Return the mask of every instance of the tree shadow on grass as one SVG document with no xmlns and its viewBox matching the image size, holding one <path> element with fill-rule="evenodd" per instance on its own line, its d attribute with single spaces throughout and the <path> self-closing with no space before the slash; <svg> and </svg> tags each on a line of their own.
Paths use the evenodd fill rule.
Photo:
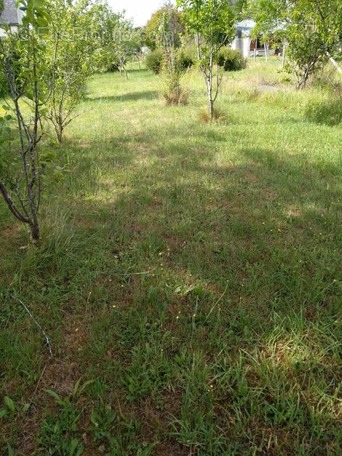
<svg viewBox="0 0 342 456">
<path fill-rule="evenodd" d="M 102 219 L 108 232 L 101 258 L 103 268 L 88 286 L 87 292 L 92 292 L 91 307 L 107 306 L 115 294 L 117 313 L 109 309 L 104 323 L 103 316 L 95 315 L 103 328 L 116 327 L 116 338 L 135 352 L 141 350 L 141 360 L 131 357 L 127 375 L 136 379 L 130 390 L 140 406 L 148 397 L 154 414 L 153 397 L 159 387 L 162 404 L 166 386 L 158 369 L 139 375 L 143 365 L 155 365 L 156 353 L 151 359 L 146 351 L 146 343 L 168 354 L 167 364 L 183 372 L 181 381 L 174 380 L 173 389 L 184 388 L 177 410 L 165 402 L 166 411 L 182 420 L 183 426 L 173 433 L 177 442 L 187 446 L 187 435 L 194 435 L 207 453 L 233 450 L 225 440 L 238 410 L 247 434 L 235 423 L 234 439 L 238 454 L 244 454 L 251 445 L 276 454 L 291 454 L 301 445 L 310 445 L 324 452 L 333 441 L 337 431 L 335 420 L 337 406 L 324 399 L 330 412 L 326 414 L 320 408 L 321 394 L 328 389 L 333 392 L 338 386 L 335 320 L 339 310 L 339 247 L 341 240 L 338 233 L 339 209 L 335 204 L 338 193 L 338 169 L 323 170 L 318 164 L 309 166 L 305 156 L 280 156 L 272 150 L 254 149 L 240 150 L 245 162 L 239 165 L 219 166 L 214 163 L 214 152 L 188 148 L 186 158 L 179 143 L 176 148 L 170 141 L 163 150 L 168 160 L 157 160 L 145 168 L 131 173 L 127 184 L 131 189 L 95 210 L 93 230 L 97 230 Z M 141 409 L 146 432 L 151 442 L 159 440 L 158 431 L 148 424 L 147 412 Z M 310 397 L 316 421 L 326 428 L 325 438 L 321 437 L 306 407 Z M 204 394 L 211 381 L 215 392 L 202 403 L 198 394 Z M 290 440 L 284 436 L 294 428 L 297 437 Z M 85 213 L 89 203 L 81 202 L 80 215 Z M 221 443 L 208 442 L 215 434 L 221 437 Z M 148 376 L 150 384 L 141 386 Z M 102 362 L 102 376 L 107 369 Z M 160 368 L 166 376 L 163 363 Z"/>
<path fill-rule="evenodd" d="M 134 135 L 124 135 L 106 139 L 99 144 L 94 141 L 77 145 L 68 142 L 63 146 L 72 164 L 72 168 L 66 170 L 67 186 L 77 202 L 76 210 L 80 218 L 89 211 L 84 210 L 82 199 L 95 202 L 105 215 L 108 202 L 102 205 L 101 198 L 114 201 L 108 211 L 115 211 L 121 221 L 120 229 L 127 238 L 133 226 L 144 245 L 146 237 L 158 239 L 170 238 L 178 250 L 177 257 L 183 267 L 188 267 L 191 272 L 222 284 L 225 279 L 224 264 L 233 258 L 234 271 L 228 268 L 228 276 L 236 282 L 240 277 L 251 275 L 245 271 L 255 262 L 267 263 L 270 256 L 277 258 L 271 247 L 276 246 L 280 260 L 284 262 L 296 245 L 295 259 L 309 245 L 308 252 L 324 239 L 316 236 L 321 232 L 327 234 L 322 237 L 335 239 L 337 201 L 339 197 L 336 181 L 339 171 L 332 164 L 309 163 L 304 156 L 281 156 L 271 150 L 256 149 L 240 150 L 240 156 L 244 158 L 244 164 L 219 166 L 215 162 L 215 144 L 224 142 L 225 136 L 215 131 L 204 132 L 199 128 L 190 141 L 181 137 L 184 132 L 172 129 L 164 132 L 165 143 L 161 148 L 154 131 L 138 132 Z M 203 136 L 213 142 L 203 147 Z M 190 256 L 194 248 L 197 252 L 196 261 Z M 112 228 L 114 232 L 118 227 L 116 221 Z M 82 160 L 77 159 L 81 152 Z M 167 239 L 160 243 L 166 245 Z"/>
<path fill-rule="evenodd" d="M 287 306 L 296 309 L 305 304 L 308 313 L 319 315 L 321 305 L 326 308 L 337 305 L 334 282 L 338 273 L 338 256 L 336 247 L 340 241 L 338 228 L 339 218 L 337 170 L 307 163 L 306 157 L 280 157 L 272 151 L 259 149 L 241 150 L 245 163 L 240 165 L 218 166 L 213 164 L 215 152 L 207 149 L 200 150 L 195 143 L 191 146 L 185 142 L 186 155 L 181 141 L 177 144 L 170 140 L 161 152 L 149 135 L 139 141 L 143 149 L 132 151 L 133 145 L 125 141 L 122 146 L 130 160 L 119 165 L 119 172 L 129 171 L 129 175 L 118 182 L 119 188 L 111 195 L 110 173 L 100 177 L 99 185 L 107 196 L 107 203 L 79 201 L 75 209 L 81 221 L 84 214 L 91 212 L 86 208 L 90 203 L 101 216 L 114 239 L 108 242 L 112 251 L 124 253 L 135 269 L 144 269 L 147 255 L 149 266 L 163 276 L 164 271 L 183 283 L 182 273 L 190 280 L 190 275 L 210 288 L 210 283 L 223 292 L 226 281 L 230 283 L 229 299 L 241 304 L 242 297 L 250 312 L 260 313 L 260 305 L 267 313 L 273 305 L 286 312 Z M 166 260 L 161 271 L 159 254 Z M 92 220 L 96 231 L 97 216 Z M 144 152 L 149 162 L 145 165 Z M 117 246 L 115 239 L 121 240 Z"/>
<path fill-rule="evenodd" d="M 123 245 L 112 247 L 112 251 L 129 250 L 132 264 L 144 266 L 145 253 L 149 254 L 151 263 L 158 260 L 156 254 L 170 249 L 166 263 L 169 272 L 186 271 L 208 285 L 212 282 L 222 291 L 227 280 L 231 283 L 231 292 L 235 300 L 244 295 L 249 306 L 253 302 L 257 313 L 261 303 L 268 309 L 281 296 L 294 307 L 304 303 L 317 305 L 325 301 L 337 303 L 330 285 L 337 275 L 338 258 L 336 250 L 339 240 L 339 193 L 337 182 L 339 170 L 330 165 L 308 163 L 304 156 L 280 156 L 272 150 L 252 149 L 239 151 L 245 157 L 243 165 L 215 165 L 215 149 L 199 148 L 197 143 L 190 144 L 185 140 L 176 140 L 167 132 L 167 142 L 161 150 L 153 135 L 146 133 L 134 139 L 125 136 L 109 139 L 101 148 L 94 163 L 94 144 L 86 144 L 82 150 L 82 160 L 76 161 L 66 178 L 67 186 L 73 195 L 65 208 L 75 217 L 74 238 L 77 238 L 77 223 L 84 224 L 83 235 L 96 229 L 97 220 L 102 220 L 111 237 L 115 232 Z M 67 145 L 68 153 L 76 157 L 79 152 L 77 146 Z M 99 240 L 111 245 L 113 241 L 103 238 L 103 228 Z M 326 299 L 323 291 L 327 286 L 329 291 Z M 159 269 L 159 263 L 149 267 Z"/>
</svg>

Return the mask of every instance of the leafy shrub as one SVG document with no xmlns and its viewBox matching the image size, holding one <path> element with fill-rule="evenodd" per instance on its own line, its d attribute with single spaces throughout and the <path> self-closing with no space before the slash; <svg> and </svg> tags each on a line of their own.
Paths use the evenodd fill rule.
<svg viewBox="0 0 342 456">
<path fill-rule="evenodd" d="M 231 49 L 226 46 L 219 51 L 218 55 L 217 62 L 220 67 L 224 68 L 225 71 L 238 71 L 244 69 L 246 66 L 246 60 L 244 59 L 239 51 Z"/>
<path fill-rule="evenodd" d="M 145 62 L 148 69 L 152 71 L 156 74 L 160 74 L 163 68 L 164 58 L 163 52 L 160 48 L 152 51 L 147 54 Z M 193 66 L 195 62 L 196 58 L 194 49 L 190 47 L 187 47 L 180 50 L 177 57 L 177 65 L 181 71 L 183 71 Z"/>
<path fill-rule="evenodd" d="M 195 63 L 196 59 L 196 51 L 194 47 L 188 46 L 183 48 L 182 48 L 179 53 L 178 59 L 179 65 L 181 70 L 185 70 L 192 67 Z"/>
<path fill-rule="evenodd" d="M 0 97 L 5 97 L 8 93 L 9 89 L 8 87 L 8 83 L 3 72 L 4 71 L 0 71 Z"/>
<path fill-rule="evenodd" d="M 183 105 L 187 104 L 189 94 L 187 89 L 183 87 L 181 82 L 182 74 L 183 69 L 180 64 L 180 54 L 179 50 L 174 49 L 165 52 L 163 62 L 163 73 L 165 78 L 165 82 L 164 89 L 160 92 L 165 101 L 167 105 Z"/>
<path fill-rule="evenodd" d="M 120 68 L 119 62 L 118 61 L 116 62 L 112 62 L 107 68 L 107 72 L 118 72 Z"/>
<path fill-rule="evenodd" d="M 106 67 L 106 71 L 109 72 L 117 72 L 123 69 L 127 62 L 127 59 L 123 56 L 116 53 L 113 53 L 107 63 Z"/>
<path fill-rule="evenodd" d="M 152 71 L 156 74 L 158 74 L 161 72 L 163 64 L 163 53 L 161 49 L 157 49 L 152 51 L 147 54 L 145 62 L 148 69 Z"/>
</svg>

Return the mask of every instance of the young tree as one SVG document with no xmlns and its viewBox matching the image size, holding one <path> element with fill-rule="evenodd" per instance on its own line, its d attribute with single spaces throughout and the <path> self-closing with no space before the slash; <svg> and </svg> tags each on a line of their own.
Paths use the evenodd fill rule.
<svg viewBox="0 0 342 456">
<path fill-rule="evenodd" d="M 100 58 L 99 42 L 100 37 L 92 31 L 97 24 L 94 12 L 96 5 L 88 0 L 80 0 L 73 2 L 62 0 L 47 0 L 50 13 L 50 22 L 47 35 L 45 37 L 46 52 L 49 63 L 46 79 L 50 87 L 50 96 L 47 101 L 46 112 L 46 117 L 53 125 L 58 143 L 62 142 L 65 128 L 77 115 L 77 108 L 84 95 L 84 86 L 87 79 L 98 69 Z"/>
<path fill-rule="evenodd" d="M 235 5 L 236 1 L 222 0 L 177 0 L 177 5 L 183 10 L 184 19 L 190 34 L 194 35 L 196 41 L 197 51 L 197 57 L 200 69 L 205 81 L 208 100 L 208 107 L 210 119 L 213 120 L 215 115 L 214 104 L 217 98 L 221 79 L 216 61 L 219 50 L 231 40 L 235 32 L 235 25 L 237 9 Z"/>
<path fill-rule="evenodd" d="M 6 94 L 10 101 L 2 107 L 8 113 L 0 119 L 0 191 L 12 214 L 20 221 L 29 226 L 33 242 L 37 243 L 40 239 L 40 227 L 38 215 L 41 195 L 41 171 L 38 145 L 42 137 L 41 123 L 42 117 L 42 108 L 48 95 L 48 89 L 45 83 L 46 61 L 45 46 L 39 32 L 47 26 L 49 17 L 47 8 L 42 2 L 31 0 L 21 0 L 20 4 L 25 13 L 22 24 L 16 32 L 12 32 L 10 27 L 5 27 L 7 37 L 0 40 L 0 67 L 7 91 Z M 13 118 L 17 126 L 13 126 Z"/>
<path fill-rule="evenodd" d="M 181 84 L 182 70 L 179 59 L 179 40 L 180 38 L 176 32 L 178 28 L 178 16 L 175 12 L 174 7 L 170 4 L 166 4 L 162 9 L 163 13 L 160 17 L 160 25 L 155 37 L 158 47 L 162 50 L 163 54 L 162 68 L 165 79 L 165 87 L 162 93 L 167 105 L 187 104 L 188 94 Z"/>
<path fill-rule="evenodd" d="M 50 87 L 51 94 L 47 102 L 46 117 L 53 125 L 58 143 L 62 142 L 65 129 L 78 114 L 78 106 L 84 96 L 84 89 L 87 79 L 95 72 L 114 68 L 122 69 L 129 54 L 136 45 L 131 23 L 124 19 L 123 15 L 114 13 L 106 2 L 91 0 L 47 0 L 50 13 L 50 24 L 45 38 L 46 50 L 50 63 L 46 77 Z"/>
<path fill-rule="evenodd" d="M 184 25 L 182 17 L 179 11 L 175 8 L 171 2 L 167 2 L 153 14 L 147 23 L 145 29 L 145 37 L 144 42 L 151 50 L 155 50 L 160 44 L 160 35 L 162 30 L 165 26 L 165 16 L 167 16 L 168 25 L 167 34 L 172 36 L 173 47 L 181 47 L 181 36 L 184 31 Z"/>
<path fill-rule="evenodd" d="M 128 58 L 134 56 L 140 51 L 141 45 L 141 33 L 140 29 L 135 29 L 130 21 L 125 18 L 123 13 L 115 13 L 105 0 L 104 2 L 96 3 L 93 10 L 94 18 L 94 22 L 92 30 L 98 38 L 96 43 L 102 67 L 106 70 L 125 70 L 125 64 Z"/>
<path fill-rule="evenodd" d="M 310 75 L 319 69 L 329 58 L 338 67 L 333 57 L 337 52 L 342 42 L 342 2 L 338 0 L 252 0 L 250 4 L 251 10 L 257 22 L 257 29 L 265 33 L 271 32 L 280 37 L 288 43 L 288 54 L 291 64 L 291 68 L 297 76 L 297 88 L 304 88 Z"/>
</svg>

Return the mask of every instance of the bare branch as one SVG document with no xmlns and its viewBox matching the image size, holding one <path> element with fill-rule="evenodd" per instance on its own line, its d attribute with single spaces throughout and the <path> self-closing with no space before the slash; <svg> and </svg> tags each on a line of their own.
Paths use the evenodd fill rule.
<svg viewBox="0 0 342 456">
<path fill-rule="evenodd" d="M 7 190 L 3 182 L 0 181 L 0 190 L 10 210 L 15 217 L 20 221 L 24 223 L 30 223 L 30 219 L 27 217 L 21 214 Z"/>
</svg>

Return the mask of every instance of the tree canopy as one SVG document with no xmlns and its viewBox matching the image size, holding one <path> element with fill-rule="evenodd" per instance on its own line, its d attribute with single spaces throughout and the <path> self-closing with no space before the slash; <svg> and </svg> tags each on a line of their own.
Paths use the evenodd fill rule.
<svg viewBox="0 0 342 456">
<path fill-rule="evenodd" d="M 154 13 L 153 14 L 147 23 L 145 29 L 145 43 L 150 49 L 154 50 L 158 46 L 158 42 L 160 39 L 160 35 L 165 29 L 165 17 L 167 17 L 168 23 L 168 33 L 172 35 L 172 39 L 176 47 L 179 47 L 181 44 L 181 36 L 185 29 L 184 22 L 181 14 L 178 9 L 173 6 L 172 3 L 168 2 Z"/>
<path fill-rule="evenodd" d="M 234 2 L 223 0 L 177 0 L 177 6 L 181 9 L 187 29 L 188 33 L 195 38 L 197 49 L 197 57 L 200 69 L 205 79 L 208 98 L 209 117 L 212 121 L 215 115 L 214 104 L 217 98 L 219 86 L 221 80 L 216 63 L 219 50 L 226 44 L 230 42 L 235 33 L 236 13 L 237 9 Z M 214 74 L 214 67 L 216 64 L 216 74 Z"/>
</svg>

